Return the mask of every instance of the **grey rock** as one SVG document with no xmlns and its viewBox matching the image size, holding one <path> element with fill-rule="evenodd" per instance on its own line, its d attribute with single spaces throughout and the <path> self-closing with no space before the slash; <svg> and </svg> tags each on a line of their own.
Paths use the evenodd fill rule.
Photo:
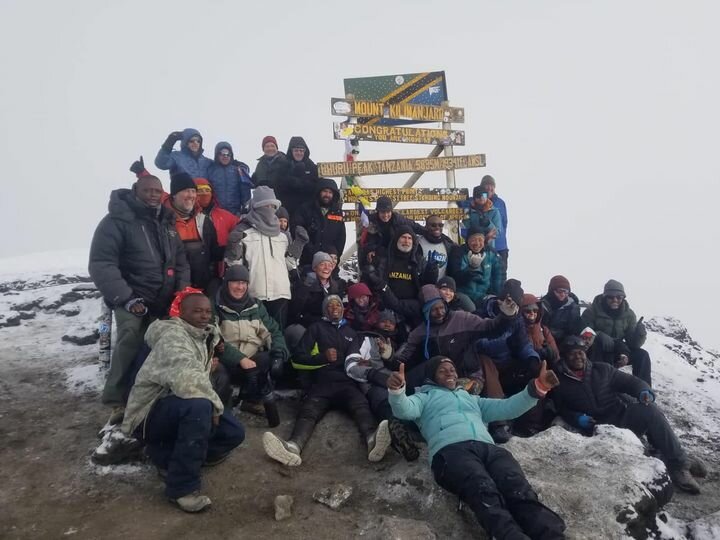
<svg viewBox="0 0 720 540">
<path fill-rule="evenodd" d="M 294 498 L 289 495 L 277 495 L 274 500 L 275 518 L 276 521 L 281 521 L 290 518 L 292 515 L 292 510 L 294 502 Z"/>
<path fill-rule="evenodd" d="M 390 540 L 436 540 L 437 536 L 429 524 L 424 521 L 387 516 L 383 516 L 380 525 L 378 538 Z"/>
<path fill-rule="evenodd" d="M 353 492 L 353 488 L 350 486 L 342 484 L 335 484 L 335 485 L 328 487 L 314 493 L 312 498 L 316 501 L 326 505 L 335 510 L 339 509 L 349 498 Z"/>
</svg>

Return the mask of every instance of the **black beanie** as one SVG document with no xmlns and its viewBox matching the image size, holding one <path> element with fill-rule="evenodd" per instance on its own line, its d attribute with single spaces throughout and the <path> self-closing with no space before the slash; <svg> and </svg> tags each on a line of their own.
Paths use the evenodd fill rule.
<svg viewBox="0 0 720 540">
<path fill-rule="evenodd" d="M 500 298 L 504 299 L 509 295 L 515 303 L 519 306 L 521 305 L 524 293 L 524 291 L 521 286 L 521 281 L 514 279 L 508 279 L 503 286 Z"/>
<path fill-rule="evenodd" d="M 224 282 L 237 281 L 243 281 L 248 282 L 250 281 L 249 272 L 247 268 L 243 265 L 232 265 L 227 268 L 223 277 Z"/>
<path fill-rule="evenodd" d="M 192 177 L 187 173 L 182 171 L 171 174 L 170 191 L 170 195 L 173 196 L 182 191 L 186 189 L 196 189 L 196 185 L 194 182 Z"/>
<path fill-rule="evenodd" d="M 457 292 L 456 282 L 453 277 L 448 276 L 444 276 L 438 280 L 436 285 L 438 289 L 445 287 L 450 289 L 454 292 Z"/>
<path fill-rule="evenodd" d="M 392 201 L 388 196 L 382 196 L 377 199 L 376 204 L 376 211 L 392 211 L 393 206 Z"/>
<path fill-rule="evenodd" d="M 481 186 L 475 186 L 473 190 L 473 196 L 472 194 L 473 199 L 477 198 L 481 198 L 482 194 L 482 193 L 486 193 L 487 191 L 484 186 L 480 185 Z"/>
<path fill-rule="evenodd" d="M 427 362 L 425 374 L 426 378 L 434 382 L 435 382 L 435 375 L 437 370 L 441 364 L 446 362 L 451 364 L 455 366 L 454 362 L 446 356 L 439 355 L 431 357 Z"/>
</svg>

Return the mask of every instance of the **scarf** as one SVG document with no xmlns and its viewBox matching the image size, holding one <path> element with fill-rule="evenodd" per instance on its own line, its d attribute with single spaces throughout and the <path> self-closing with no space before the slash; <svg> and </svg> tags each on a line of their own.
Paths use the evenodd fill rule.
<svg viewBox="0 0 720 540">
<path fill-rule="evenodd" d="M 243 221 L 247 221 L 249 223 L 262 234 L 268 236 L 273 237 L 278 235 L 281 233 L 279 220 L 276 215 L 276 210 L 275 210 L 269 206 L 263 206 L 258 208 L 252 208 L 249 213 L 243 216 Z"/>
<path fill-rule="evenodd" d="M 172 200 L 171 204 L 172 208 L 177 215 L 182 219 L 186 220 L 190 218 L 193 212 L 194 208 L 188 211 L 178 208 L 174 203 Z"/>
<path fill-rule="evenodd" d="M 227 284 L 225 281 L 222 286 L 217 292 L 216 299 L 217 304 L 227 307 L 238 313 L 238 314 L 249 307 L 254 303 L 254 300 L 247 291 L 241 299 L 237 299 L 231 296 L 228 290 Z"/>
</svg>

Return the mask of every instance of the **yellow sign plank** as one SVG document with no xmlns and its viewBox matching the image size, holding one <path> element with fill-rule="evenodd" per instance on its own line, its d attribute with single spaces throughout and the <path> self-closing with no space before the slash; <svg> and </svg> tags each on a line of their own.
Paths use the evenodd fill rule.
<svg viewBox="0 0 720 540">
<path fill-rule="evenodd" d="M 360 124 L 343 123 L 334 123 L 334 138 L 341 140 L 360 140 L 382 142 L 390 142 L 420 144 L 429 144 L 449 146 L 465 145 L 465 132 L 461 131 L 410 127 Z"/>
<path fill-rule="evenodd" d="M 468 199 L 468 190 L 465 188 L 362 188 L 363 193 L 362 197 L 372 202 L 376 201 L 379 197 L 384 196 L 390 197 L 393 202 L 419 202 L 442 201 L 462 201 Z M 343 202 L 348 203 L 353 203 L 358 201 L 358 197 L 354 195 L 347 189 L 343 194 Z"/>
<path fill-rule="evenodd" d="M 338 98 L 331 98 L 331 111 L 333 115 L 356 117 L 378 117 L 388 119 L 428 122 L 446 122 L 463 123 L 465 118 L 463 108 L 446 106 L 441 106 L 403 102 L 395 103 L 379 102 Z"/>
<path fill-rule="evenodd" d="M 466 217 L 465 211 L 461 208 L 424 208 L 394 209 L 394 211 L 414 221 L 424 221 L 426 217 L 432 214 L 438 214 L 442 219 L 449 220 L 460 220 Z M 354 221 L 359 219 L 359 214 L 358 210 L 343 210 L 344 221 Z"/>
<path fill-rule="evenodd" d="M 414 172 L 423 172 L 481 167 L 486 165 L 484 154 L 474 154 L 473 155 L 425 158 L 415 158 L 384 160 L 341 162 L 324 162 L 318 163 L 319 175 L 326 177 L 353 176 L 360 176 Z"/>
</svg>

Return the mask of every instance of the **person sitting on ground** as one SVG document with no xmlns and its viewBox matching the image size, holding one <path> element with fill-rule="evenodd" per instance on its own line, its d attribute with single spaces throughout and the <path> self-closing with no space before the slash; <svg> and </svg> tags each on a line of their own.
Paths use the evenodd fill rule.
<svg viewBox="0 0 720 540">
<path fill-rule="evenodd" d="M 294 136 L 290 138 L 286 155 L 288 164 L 288 170 L 285 176 L 277 185 L 276 194 L 292 218 L 291 228 L 295 227 L 296 212 L 304 205 L 312 202 L 317 193 L 318 171 L 316 164 L 310 158 L 310 150 L 303 138 L 299 136 Z"/>
<path fill-rule="evenodd" d="M 116 341 L 113 347 L 110 367 L 102 394 L 102 402 L 113 408 L 107 425 L 114 425 L 122 421 L 124 407 L 129 391 L 129 375 L 135 358 L 142 345 L 146 329 L 153 320 L 166 314 L 174 293 L 189 285 L 190 273 L 183 247 L 174 226 L 175 214 L 161 205 L 163 190 L 161 182 L 157 177 L 147 174 L 138 179 L 130 189 L 118 189 L 111 193 L 107 214 L 98 225 L 93 236 L 89 257 L 89 274 L 107 305 L 114 310 Z"/>
<path fill-rule="evenodd" d="M 667 467 L 674 484 L 680 489 L 692 493 L 699 493 L 701 488 L 693 476 L 704 477 L 708 473 L 704 463 L 693 457 L 689 457 L 664 415 L 655 404 L 655 393 L 646 382 L 635 376 L 623 372 L 604 362 L 592 362 L 587 359 L 584 340 L 576 336 L 568 336 L 562 344 L 562 358 L 558 365 L 559 385 L 553 389 L 551 396 L 556 405 L 558 412 L 566 422 L 586 435 L 592 435 L 595 424 L 609 424 L 632 430 L 640 438 L 645 434 L 650 444 L 658 450 Z M 637 399 L 637 403 L 629 403 L 621 394 Z"/>
<path fill-rule="evenodd" d="M 486 187 L 481 185 L 474 188 L 468 216 L 463 222 L 469 234 L 470 229 L 475 229 L 483 233 L 488 248 L 495 250 L 495 239 L 502 231 L 502 218 L 498 209 L 494 208 L 493 203 L 489 196 Z"/>
<path fill-rule="evenodd" d="M 170 196 L 164 201 L 164 205 L 175 213 L 175 228 L 183 244 L 190 269 L 191 286 L 207 292 L 211 282 L 218 280 L 218 263 L 222 260 L 224 251 L 219 244 L 215 227 L 211 219 L 196 205 L 197 197 L 197 188 L 195 183 L 189 175 L 183 172 L 179 172 L 171 175 L 171 185 Z"/>
<path fill-rule="evenodd" d="M 420 321 L 420 306 L 417 299 L 421 287 L 425 284 L 434 284 L 437 280 L 437 263 L 433 261 L 423 267 L 421 254 L 419 253 L 416 237 L 411 228 L 405 225 L 401 225 L 396 228 L 395 237 L 389 249 L 378 249 L 374 263 L 366 266 L 363 274 L 363 279 L 381 298 L 384 306 L 400 314 L 412 327 Z"/>
<path fill-rule="evenodd" d="M 589 352 L 591 359 L 595 362 L 605 362 L 620 367 L 630 364 L 632 368 L 632 373 L 651 386 L 651 360 L 647 351 L 641 348 L 646 339 L 647 333 L 642 320 L 638 321 L 636 315 L 627 302 L 624 288 L 622 283 L 611 279 L 606 283 L 602 294 L 596 296 L 591 305 L 582 313 L 582 322 L 596 332 L 594 343 Z"/>
<path fill-rule="evenodd" d="M 265 186 L 275 191 L 278 187 L 286 178 L 288 171 L 288 160 L 285 154 L 278 151 L 277 140 L 272 136 L 267 136 L 263 138 L 261 146 L 264 154 L 258 159 L 258 163 L 251 179 L 255 187 Z"/>
<path fill-rule="evenodd" d="M 220 340 L 220 330 L 212 322 L 211 302 L 202 294 L 196 293 L 184 297 L 180 307 L 180 317 L 155 321 L 149 327 L 144 339 L 152 350 L 137 374 L 128 402 L 121 432 L 145 441 L 147 454 L 165 480 L 165 495 L 185 512 L 198 512 L 210 506 L 210 499 L 199 492 L 202 465 L 215 465 L 225 460 L 233 449 L 244 441 L 244 428 L 224 406 L 211 384 L 209 375 L 212 363 L 212 352 Z"/>
<path fill-rule="evenodd" d="M 551 331 L 547 326 L 543 324 L 543 313 L 539 306 L 540 301 L 534 294 L 524 294 L 522 298 L 522 302 L 520 306 L 520 311 L 524 321 L 527 334 L 535 350 L 542 360 L 546 360 L 549 366 L 554 369 L 555 364 L 559 358 L 559 351 Z"/>
<path fill-rule="evenodd" d="M 328 295 L 337 295 L 342 298 L 345 294 L 344 284 L 332 276 L 334 265 L 330 256 L 322 251 L 317 251 L 312 258 L 312 270 L 303 276 L 299 276 L 293 281 L 291 298 L 289 306 L 289 324 L 299 324 L 307 328 L 313 323 L 321 320 L 323 316 L 322 304 Z"/>
<path fill-rule="evenodd" d="M 504 281 L 499 258 L 494 251 L 486 248 L 484 235 L 481 229 L 474 226 L 469 230 L 466 244 L 455 246 L 451 251 L 447 274 L 455 279 L 458 291 L 465 294 L 479 307 L 483 298 L 487 295 L 498 294 Z"/>
<path fill-rule="evenodd" d="M 446 275 L 449 255 L 452 249 L 456 244 L 447 236 L 443 232 L 443 222 L 441 217 L 436 214 L 431 214 L 425 218 L 425 229 L 423 233 L 418 236 L 419 250 L 423 258 L 423 266 L 427 265 L 429 259 L 433 260 L 437 264 L 438 270 L 438 277 L 442 278 Z"/>
<path fill-rule="evenodd" d="M 250 271 L 250 295 L 263 302 L 268 312 L 284 330 L 286 324 L 288 304 L 291 294 L 289 272 L 297 267 L 297 260 L 305 244 L 289 245 L 287 237 L 280 231 L 280 223 L 276 213 L 280 204 L 271 188 L 260 186 L 254 190 L 250 205 L 251 210 L 242 219 L 229 236 L 225 257 L 227 265 L 243 264 Z"/>
<path fill-rule="evenodd" d="M 523 391 L 507 399 L 487 399 L 468 394 L 458 383 L 458 374 L 454 362 L 445 356 L 434 356 L 426 364 L 425 384 L 412 396 L 406 396 L 405 365 L 401 364 L 397 372 L 393 372 L 388 380 L 389 398 L 393 413 L 399 419 L 415 421 L 428 444 L 430 465 L 436 482 L 445 489 L 456 495 L 471 508 L 488 535 L 500 539 L 529 538 L 550 540 L 564 538 L 565 523 L 560 516 L 541 503 L 526 478 L 519 464 L 507 450 L 495 445 L 487 429 L 488 423 L 515 418 L 534 406 L 538 398 L 543 396 L 558 383 L 557 376 L 543 365 L 537 378 L 530 381 Z"/>
<path fill-rule="evenodd" d="M 264 306 L 248 293 L 250 277 L 247 268 L 241 265 L 236 265 L 228 268 L 221 287 L 216 296 L 216 309 L 223 340 L 237 348 L 237 354 L 224 354 L 221 360 L 228 373 L 230 383 L 240 386 L 243 410 L 257 413 L 262 407 L 271 427 L 278 425 L 279 419 L 273 392 L 272 382 L 269 378 L 270 373 L 279 377 L 289 356 L 283 334 L 275 320 L 269 316 Z"/>
<path fill-rule="evenodd" d="M 371 331 L 377 324 L 381 309 L 380 303 L 365 283 L 360 282 L 352 285 L 347 289 L 348 302 L 346 307 L 344 317 L 356 332 Z"/>
<path fill-rule="evenodd" d="M 369 214 L 367 227 L 363 227 L 360 236 L 358 258 L 361 272 L 365 265 L 374 263 L 376 252 L 381 249 L 387 251 L 396 240 L 398 226 L 410 227 L 414 235 L 425 233 L 425 228 L 393 210 L 393 201 L 388 196 L 379 196 L 376 202 L 375 211 Z"/>
<path fill-rule="evenodd" d="M 304 265 L 312 262 L 315 253 L 320 251 L 325 252 L 332 247 L 336 253 L 342 253 L 345 247 L 346 239 L 346 228 L 343 219 L 342 202 L 339 190 L 334 180 L 326 178 L 313 181 L 314 196 L 299 206 L 293 215 L 292 224 L 292 230 L 301 225 L 307 232 L 309 239 L 303 251 L 300 263 Z"/>
<path fill-rule="evenodd" d="M 344 307 L 339 296 L 331 295 L 325 299 L 323 306 L 324 319 L 311 325 L 303 337 L 300 347 L 301 352 L 292 363 L 296 368 L 304 371 L 309 377 L 309 387 L 303 400 L 290 438 L 286 441 L 267 431 L 263 436 L 263 444 L 266 454 L 273 459 L 287 466 L 297 466 L 302 463 L 301 454 L 317 423 L 331 407 L 340 406 L 353 417 L 367 446 L 368 460 L 372 462 L 380 461 L 384 456 L 391 442 L 387 419 L 377 424 L 366 397 L 358 383 L 346 375 L 345 363 L 359 356 L 361 340 L 355 331 L 350 327 L 342 316 Z"/>
<path fill-rule="evenodd" d="M 451 311 L 464 311 L 472 313 L 477 309 L 473 301 L 465 294 L 457 291 L 455 279 L 449 276 L 444 276 L 439 279 L 436 285 L 446 303 Z"/>
<path fill-rule="evenodd" d="M 224 209 L 238 216 L 244 212 L 245 208 L 251 197 L 251 190 L 253 186 L 248 165 L 234 159 L 232 146 L 227 142 L 222 141 L 215 146 L 215 159 L 208 168 L 207 178 L 214 191 L 218 204 Z"/>
<path fill-rule="evenodd" d="M 560 274 L 551 278 L 546 295 L 542 297 L 541 302 L 543 313 L 542 319 L 552 333 L 556 343 L 562 343 L 565 337 L 572 335 L 578 335 L 585 325 L 583 324 L 580 313 L 580 302 L 576 295 L 572 293 L 569 280 Z"/>
<path fill-rule="evenodd" d="M 214 162 L 203 155 L 202 137 L 196 129 L 186 128 L 182 132 L 176 131 L 169 134 L 155 158 L 155 166 L 162 170 L 168 170 L 171 174 L 181 172 L 188 174 L 192 178 L 200 177 L 207 178 L 209 166 Z M 174 151 L 173 147 L 177 141 L 181 141 L 180 151 Z"/>
</svg>

